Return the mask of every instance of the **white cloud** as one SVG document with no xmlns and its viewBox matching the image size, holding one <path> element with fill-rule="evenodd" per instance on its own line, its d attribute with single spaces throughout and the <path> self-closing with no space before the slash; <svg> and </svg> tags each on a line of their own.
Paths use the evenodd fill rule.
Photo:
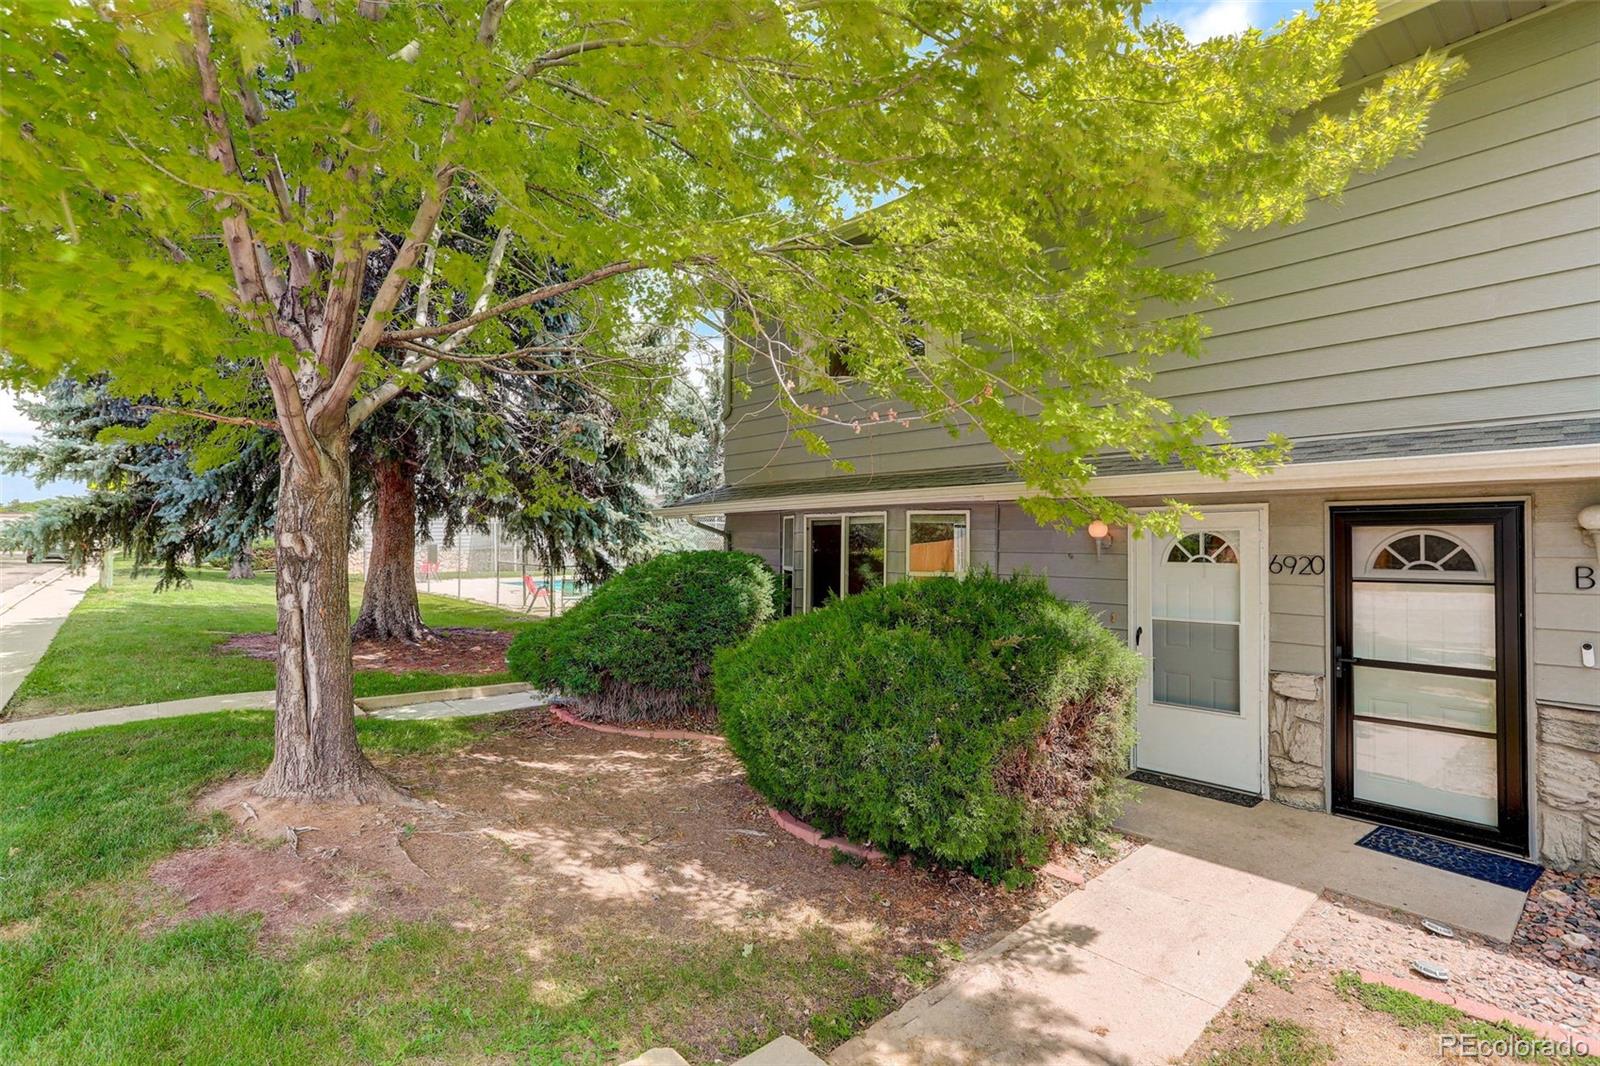
<svg viewBox="0 0 1600 1066">
<path fill-rule="evenodd" d="M 7 391 L 0 390 L 0 439 L 9 442 L 22 442 L 31 440 L 37 435 L 37 426 L 17 408 L 14 395 Z"/>
</svg>

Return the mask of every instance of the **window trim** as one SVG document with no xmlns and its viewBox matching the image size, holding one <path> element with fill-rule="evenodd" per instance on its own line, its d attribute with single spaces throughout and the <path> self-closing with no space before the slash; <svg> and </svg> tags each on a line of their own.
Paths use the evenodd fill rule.
<svg viewBox="0 0 1600 1066">
<path fill-rule="evenodd" d="M 905 572 L 908 579 L 944 576 L 962 577 L 970 571 L 971 538 L 972 530 L 971 513 L 969 509 L 950 508 L 952 509 L 928 509 L 906 510 L 905 515 Z M 960 515 L 964 522 L 967 535 L 962 541 L 961 557 L 956 560 L 956 569 L 953 575 L 943 571 L 912 571 L 911 566 L 911 529 L 914 519 L 919 516 L 944 516 L 946 515 Z"/>
<path fill-rule="evenodd" d="M 848 528 L 850 519 L 863 519 L 879 522 L 883 525 L 885 554 L 883 565 L 883 584 L 888 585 L 888 511 L 835 512 L 804 514 L 802 552 L 806 562 L 802 569 L 802 612 L 808 612 L 813 609 L 811 605 L 811 568 L 809 564 L 811 539 L 811 528 L 814 520 L 839 520 L 841 524 L 840 581 L 840 599 L 848 597 Z"/>
</svg>

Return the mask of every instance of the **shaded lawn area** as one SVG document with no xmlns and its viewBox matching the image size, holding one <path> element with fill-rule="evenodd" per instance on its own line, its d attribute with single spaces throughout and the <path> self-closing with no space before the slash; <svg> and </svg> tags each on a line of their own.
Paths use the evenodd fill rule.
<svg viewBox="0 0 1600 1066">
<path fill-rule="evenodd" d="M 0 746 L 0 983 L 0 1061 L 11 1063 L 307 1063 L 361 1061 L 612 1063 L 655 1043 L 683 1043 L 685 1031 L 703 1032 L 708 1009 L 741 1020 L 709 1037 L 732 1053 L 757 1047 L 808 1004 L 812 1039 L 833 1044 L 890 1006 L 874 995 L 869 966 L 883 966 L 882 947 L 868 948 L 824 925 L 754 951 L 739 930 L 712 928 L 689 943 L 611 916 L 604 906 L 540 951 L 527 932 L 363 914 L 300 929 L 287 939 L 264 936 L 259 914 L 216 913 L 185 920 L 181 903 L 149 880 L 151 863 L 176 850 L 239 837 L 224 815 L 195 816 L 191 801 L 210 783 L 263 768 L 270 755 L 271 717 L 265 712 L 234 712 L 146 722 Z M 491 719 L 416 722 L 357 721 L 361 744 L 381 766 L 466 758 L 497 725 Z"/>
<path fill-rule="evenodd" d="M 112 591 L 93 587 L 63 625 L 46 653 L 0 714 L 0 718 L 24 718 L 211 695 L 267 690 L 274 686 L 274 664 L 238 653 L 218 651 L 218 646 L 238 633 L 271 633 L 275 626 L 274 578 L 270 573 L 246 580 L 229 580 L 221 570 L 190 569 L 191 584 L 156 593 L 154 575 L 121 576 Z M 355 695 L 361 697 L 509 681 L 510 674 L 454 674 L 419 671 L 397 673 L 369 670 L 355 674 Z M 434 627 L 472 627 L 515 630 L 534 623 L 526 616 L 448 597 L 422 594 L 419 598 L 424 621 Z M 358 611 L 363 583 L 358 578 L 351 581 L 351 610 Z"/>
</svg>

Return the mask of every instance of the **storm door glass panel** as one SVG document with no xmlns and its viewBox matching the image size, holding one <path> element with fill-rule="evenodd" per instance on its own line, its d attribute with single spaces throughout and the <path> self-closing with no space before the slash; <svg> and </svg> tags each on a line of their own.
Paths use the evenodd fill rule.
<svg viewBox="0 0 1600 1066">
<path fill-rule="evenodd" d="M 1499 820 L 1497 764 L 1496 590 L 1492 570 L 1493 528 L 1485 523 L 1436 527 L 1364 526 L 1352 531 L 1351 712 L 1354 719 L 1353 797 L 1361 800 L 1493 827 Z"/>
<path fill-rule="evenodd" d="M 1240 707 L 1240 570 L 1236 547 L 1239 542 L 1239 531 L 1190 532 L 1157 547 L 1157 568 L 1152 590 L 1152 671 L 1153 697 L 1158 703 L 1238 714 Z"/>
<path fill-rule="evenodd" d="M 848 521 L 848 554 L 846 562 L 846 575 L 848 594 L 854 595 L 880 587 L 885 583 L 886 549 L 886 527 L 883 519 L 851 517 Z"/>
</svg>

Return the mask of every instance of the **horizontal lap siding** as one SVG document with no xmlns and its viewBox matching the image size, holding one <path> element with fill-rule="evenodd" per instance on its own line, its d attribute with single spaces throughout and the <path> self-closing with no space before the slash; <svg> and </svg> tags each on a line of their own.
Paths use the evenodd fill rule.
<svg viewBox="0 0 1600 1066">
<path fill-rule="evenodd" d="M 1600 486 L 1592 482 L 1542 486 L 1534 494 L 1532 529 L 1534 564 L 1529 581 L 1535 630 L 1530 669 L 1534 694 L 1537 699 L 1600 709 L 1600 670 L 1581 666 L 1581 645 L 1587 641 L 1600 649 L 1600 589 L 1576 590 L 1575 567 L 1588 566 L 1600 571 L 1595 547 L 1579 533 L 1576 514 L 1585 506 L 1600 503 Z"/>
<path fill-rule="evenodd" d="M 1600 411 L 1600 86 L 1600 5 L 1579 2 L 1458 48 L 1470 70 L 1436 106 L 1422 150 L 1374 175 L 1359 176 L 1339 200 L 1312 202 L 1301 224 L 1239 235 L 1209 256 L 1173 241 L 1152 241 L 1152 262 L 1215 273 L 1230 303 L 1203 313 L 1212 333 L 1202 360 L 1161 359 L 1152 391 L 1180 408 L 1227 416 L 1240 440 L 1257 440 L 1274 431 L 1299 438 L 1581 415 Z M 831 462 L 785 441 L 783 416 L 770 407 L 770 383 L 755 364 L 743 366 L 752 394 L 735 402 L 728 444 L 729 482 L 762 483 L 828 475 Z M 921 427 L 818 430 L 858 472 L 900 472 L 1003 461 L 982 435 Z M 1285 650 L 1286 662 L 1303 662 L 1302 654 Z M 853 411 L 849 400 L 819 400 Z"/>
<path fill-rule="evenodd" d="M 1586 505 L 1600 503 L 1600 486 L 1584 481 L 1536 485 L 1484 486 L 1475 491 L 1428 490 L 1375 492 L 1354 488 L 1340 492 L 1268 497 L 1268 555 L 1323 557 L 1323 574 L 1269 573 L 1269 670 L 1321 675 L 1326 672 L 1329 581 L 1328 507 L 1333 504 L 1531 498 L 1531 567 L 1526 584 L 1534 634 L 1527 658 L 1531 689 L 1537 699 L 1600 708 L 1600 671 L 1580 666 L 1580 646 L 1586 641 L 1600 646 L 1600 589 L 1576 590 L 1574 567 L 1597 565 L 1595 548 L 1579 535 L 1576 513 Z M 1017 504 L 952 502 L 917 506 L 914 510 L 965 510 L 971 513 L 971 563 L 974 569 L 988 568 L 1003 576 L 1029 574 L 1045 578 L 1056 596 L 1089 606 L 1109 629 L 1127 638 L 1129 537 L 1119 528 L 1099 553 L 1085 533 L 1042 528 Z M 781 514 L 728 515 L 734 549 L 756 552 L 776 567 Z M 906 507 L 889 507 L 889 581 L 904 580 Z M 1229 492 L 1202 501 L 1200 507 L 1260 501 L 1262 496 Z M 804 554 L 798 544 L 804 511 L 796 513 L 796 570 L 803 570 Z M 1124 499 L 1131 506 L 1157 506 L 1159 499 Z"/>
</svg>

